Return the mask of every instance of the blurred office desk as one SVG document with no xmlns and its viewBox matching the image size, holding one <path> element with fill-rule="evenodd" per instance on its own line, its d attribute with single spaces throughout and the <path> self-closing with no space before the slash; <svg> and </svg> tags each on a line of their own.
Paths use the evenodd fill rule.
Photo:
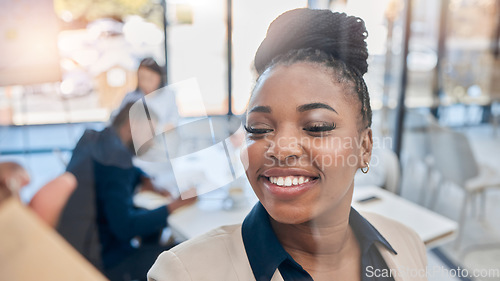
<svg viewBox="0 0 500 281">
<path fill-rule="evenodd" d="M 377 213 L 402 223 L 415 230 L 423 240 L 427 247 L 434 247 L 453 239 L 458 225 L 453 221 L 394 194 L 375 186 L 361 186 L 355 188 L 353 199 L 353 206 L 356 210 Z M 184 239 L 189 239 L 198 236 L 218 226 L 242 223 L 246 215 L 257 201 L 255 197 L 249 199 L 249 203 L 245 206 L 232 210 L 225 210 L 223 207 L 223 200 L 214 198 L 210 199 L 201 198 L 196 204 L 177 211 L 169 217 L 168 221 L 173 233 L 179 238 Z M 363 202 L 357 201 L 373 197 L 376 198 Z"/>
<path fill-rule="evenodd" d="M 385 190 L 375 186 L 359 186 L 354 189 L 353 201 L 352 205 L 356 210 L 375 213 L 382 215 L 402 223 L 416 231 L 429 249 L 449 241 L 455 237 L 455 233 L 457 229 L 457 223 L 449 219 Z M 216 197 L 202 198 L 194 205 L 179 210 L 169 217 L 168 221 L 174 235 L 181 239 L 189 239 L 195 237 L 219 226 L 242 223 L 245 217 L 257 201 L 256 197 L 247 196 L 249 203 L 239 208 L 226 210 L 223 206 L 223 197 Z M 368 198 L 375 198 L 362 202 L 358 201 Z"/>
<path fill-rule="evenodd" d="M 395 194 L 375 186 L 357 186 L 354 190 L 352 206 L 358 211 L 362 211 L 376 213 L 392 219 L 406 225 L 417 232 L 428 248 L 433 248 L 454 239 L 456 235 L 456 231 L 458 226 L 456 222 L 421 206 L 407 200 Z"/>
<path fill-rule="evenodd" d="M 200 235 L 212 229 L 225 225 L 229 225 L 242 223 L 247 214 L 248 214 L 258 200 L 255 196 L 248 195 L 246 204 L 237 208 L 225 209 L 224 206 L 225 193 L 220 192 L 221 196 L 210 196 L 217 192 L 213 192 L 205 196 L 201 196 L 196 204 L 188 207 L 184 207 L 178 210 L 169 216 L 168 222 L 174 236 L 180 239 L 190 239 Z"/>
</svg>

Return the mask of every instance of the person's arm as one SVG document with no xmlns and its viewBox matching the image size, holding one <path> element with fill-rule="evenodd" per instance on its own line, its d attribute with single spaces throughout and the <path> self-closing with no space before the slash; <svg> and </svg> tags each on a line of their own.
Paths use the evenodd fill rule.
<svg viewBox="0 0 500 281">
<path fill-rule="evenodd" d="M 42 186 L 36 194 L 32 198 L 28 205 L 40 218 L 42 220 L 52 227 L 56 227 L 61 213 L 66 204 L 68 199 L 74 191 L 77 186 L 77 181 L 74 175 L 69 172 L 65 172 Z"/>
<path fill-rule="evenodd" d="M 99 172 L 96 176 L 97 197 L 98 203 L 101 207 L 113 233 L 122 240 L 129 240 L 136 236 L 143 236 L 156 233 L 167 225 L 167 218 L 170 213 L 184 206 L 192 204 L 197 200 L 193 193 L 183 198 L 191 197 L 183 201 L 181 198 L 174 200 L 171 204 L 151 210 L 137 209 L 133 204 L 133 193 L 135 178 L 142 175 L 136 174 L 137 170 L 131 169 L 123 169 L 115 167 L 99 165 L 97 169 Z"/>
<path fill-rule="evenodd" d="M 170 215 L 172 213 L 176 210 L 184 206 L 190 205 L 196 202 L 197 198 L 196 189 L 192 188 L 182 193 L 182 195 L 177 198 L 172 202 L 166 206 Z M 141 191 L 145 190 L 154 192 L 166 197 L 172 197 L 171 193 L 165 189 L 158 189 L 152 184 L 151 178 L 142 176 L 141 179 Z"/>
<path fill-rule="evenodd" d="M 136 236 L 143 236 L 153 234 L 159 231 L 167 225 L 167 219 L 169 212 L 166 206 L 164 206 L 151 210 L 138 209 L 133 206 L 133 191 L 136 177 L 138 176 L 133 169 L 123 169 L 116 167 L 97 165 L 96 170 L 96 191 L 98 208 L 101 208 L 104 216 L 107 221 L 112 232 L 121 240 L 129 240 Z"/>
<path fill-rule="evenodd" d="M 196 193 L 195 189 L 190 189 L 184 193 L 171 203 L 167 205 L 167 208 L 169 212 L 169 214 L 172 213 L 178 209 L 182 207 L 194 204 L 197 200 Z"/>
</svg>

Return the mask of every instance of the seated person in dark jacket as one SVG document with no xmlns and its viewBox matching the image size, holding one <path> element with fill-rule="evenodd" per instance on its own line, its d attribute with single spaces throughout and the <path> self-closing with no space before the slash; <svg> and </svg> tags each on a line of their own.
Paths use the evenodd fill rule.
<svg viewBox="0 0 500 281">
<path fill-rule="evenodd" d="M 158 239 L 162 230 L 166 227 L 168 215 L 179 207 L 193 203 L 196 199 L 194 197 L 187 200 L 177 199 L 170 204 L 151 210 L 139 209 L 134 206 L 133 199 L 137 186 L 150 190 L 154 189 L 152 182 L 143 171 L 133 165 L 132 160 L 134 149 L 129 119 L 130 103 L 120 111 L 110 126 L 99 132 L 91 130 L 87 130 L 76 145 L 67 170 L 76 176 L 78 183 L 78 187 L 68 202 L 62 215 L 58 228 L 61 234 L 95 265 L 102 268 L 106 275 L 112 280 L 145 279 L 147 271 L 153 263 L 158 254 L 171 247 L 158 245 Z M 89 245 L 100 239 L 100 253 L 96 255 L 96 249 L 92 254 Z M 138 238 L 133 241 L 140 241 L 140 246 L 130 242 L 134 238 Z M 149 125 L 145 119 L 144 126 Z"/>
</svg>

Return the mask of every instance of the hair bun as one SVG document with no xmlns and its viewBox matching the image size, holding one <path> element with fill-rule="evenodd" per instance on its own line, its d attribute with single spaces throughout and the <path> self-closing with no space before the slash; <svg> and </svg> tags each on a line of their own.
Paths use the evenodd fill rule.
<svg viewBox="0 0 500 281">
<path fill-rule="evenodd" d="M 317 10 L 302 8 L 285 12 L 274 20 L 269 26 L 266 37 L 257 50 L 254 61 L 255 67 L 259 74 L 263 72 L 268 64 L 277 56 L 292 50 L 309 48 L 318 49 L 331 55 L 336 59 L 343 61 L 347 66 L 352 68 L 362 75 L 367 72 L 368 65 L 367 62 L 368 54 L 366 42 L 367 32 L 363 20 L 357 17 L 352 16 L 348 16 L 344 13 L 335 13 L 328 10 Z"/>
</svg>

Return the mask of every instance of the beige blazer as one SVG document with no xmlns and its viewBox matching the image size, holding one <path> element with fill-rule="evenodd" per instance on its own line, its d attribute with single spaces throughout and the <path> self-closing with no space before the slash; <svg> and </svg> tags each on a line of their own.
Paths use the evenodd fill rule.
<svg viewBox="0 0 500 281">
<path fill-rule="evenodd" d="M 220 227 L 196 238 L 187 241 L 160 255 L 148 273 L 148 281 L 255 281 L 252 270 L 247 257 L 243 243 L 240 224 Z M 382 245 L 377 246 L 388 267 L 393 272 L 394 281 L 414 281 L 427 280 L 425 270 L 427 264 L 425 247 L 423 243 L 415 232 L 402 224 L 376 214 L 368 213 L 361 213 L 386 239 L 396 251 L 397 255 L 393 254 Z M 270 281 L 283 281 L 281 273 L 277 270 Z M 373 269 L 366 274 L 376 274 Z"/>
</svg>

